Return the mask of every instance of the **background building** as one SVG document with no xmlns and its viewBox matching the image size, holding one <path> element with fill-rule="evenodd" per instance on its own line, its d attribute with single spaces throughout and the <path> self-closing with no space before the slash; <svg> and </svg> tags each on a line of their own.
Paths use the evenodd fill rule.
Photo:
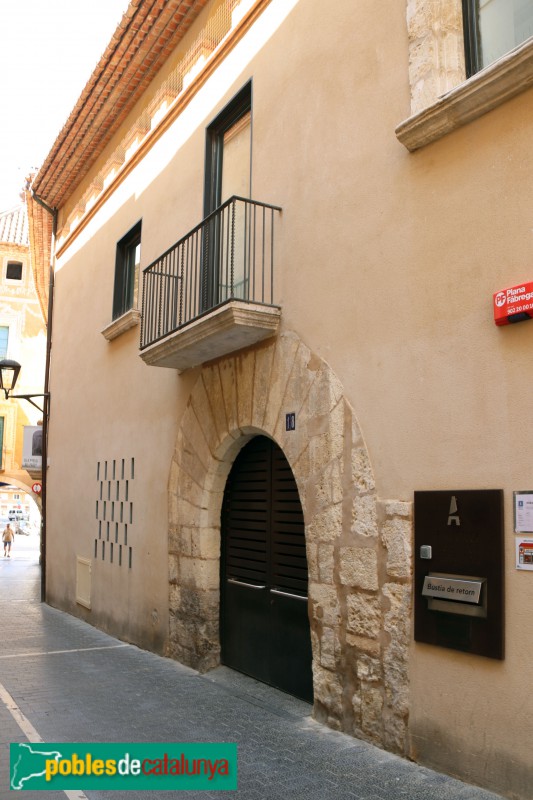
<svg viewBox="0 0 533 800">
<path fill-rule="evenodd" d="M 48 234 L 56 217 L 51 393 L 47 590 L 49 602 L 129 640 L 205 671 L 222 662 L 312 700 L 317 720 L 513 797 L 529 797 L 532 776 L 528 737 L 533 704 L 522 688 L 533 648 L 523 631 L 533 597 L 533 576 L 517 564 L 517 529 L 524 533 L 516 511 L 531 496 L 528 412 L 532 378 L 527 366 L 531 343 L 532 220 L 530 211 L 533 43 L 529 36 L 533 3 L 415 2 L 371 4 L 309 0 L 169 0 L 158 5 L 134 0 L 31 187 L 55 214 L 30 200 L 30 214 L 43 256 L 35 261 L 37 287 L 46 308 Z M 502 291 L 510 320 L 519 325 L 494 325 L 493 294 Z M 438 599 L 439 588 L 457 599 Z"/>
<path fill-rule="evenodd" d="M 30 261 L 27 210 L 24 203 L 15 208 L 0 214 L 0 358 L 17 360 L 23 367 L 16 390 L 20 394 L 37 392 L 43 389 L 46 343 L 46 331 L 35 286 Z M 40 504 L 40 496 L 32 492 L 31 487 L 40 477 L 40 471 L 29 473 L 23 466 L 24 426 L 35 426 L 42 421 L 42 415 L 39 411 L 24 400 L 6 399 L 1 391 L 0 402 L 1 478 L 3 489 L 0 515 L 4 521 L 10 510 L 20 503 L 25 510 Z M 21 490 L 28 494 L 19 496 L 16 504 L 11 502 L 13 493 L 19 494 Z"/>
</svg>

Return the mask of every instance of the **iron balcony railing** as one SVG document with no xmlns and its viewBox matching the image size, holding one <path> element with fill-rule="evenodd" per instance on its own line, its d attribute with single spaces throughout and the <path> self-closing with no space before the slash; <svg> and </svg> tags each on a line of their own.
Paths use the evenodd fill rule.
<svg viewBox="0 0 533 800">
<path fill-rule="evenodd" d="M 233 196 L 151 264 L 143 270 L 141 337 L 141 349 L 145 348 L 179 329 L 217 307 L 235 299 L 256 304 L 273 305 L 274 291 L 274 215 L 282 211 L 279 207 L 239 197 Z"/>
</svg>

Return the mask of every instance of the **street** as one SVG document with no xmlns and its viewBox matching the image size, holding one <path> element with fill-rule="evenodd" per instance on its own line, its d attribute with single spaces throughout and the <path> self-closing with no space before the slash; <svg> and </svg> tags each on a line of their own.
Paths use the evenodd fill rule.
<svg viewBox="0 0 533 800">
<path fill-rule="evenodd" d="M 0 592 L 3 610 L 0 625 L 0 800 L 14 796 L 9 789 L 9 742 L 238 742 L 238 792 L 186 792 L 185 798 L 237 796 L 243 800 L 291 798 L 295 800 L 315 800 L 331 797 L 340 800 L 496 800 L 497 796 L 416 765 L 312 721 L 311 706 L 221 666 L 204 676 L 171 660 L 159 657 L 117 640 L 75 618 L 39 602 L 38 536 L 16 536 L 11 559 L 0 557 Z M 109 792 L 24 792 L 26 798 L 93 800 L 109 796 Z M 158 799 L 178 792 L 128 792 L 128 797 Z"/>
</svg>

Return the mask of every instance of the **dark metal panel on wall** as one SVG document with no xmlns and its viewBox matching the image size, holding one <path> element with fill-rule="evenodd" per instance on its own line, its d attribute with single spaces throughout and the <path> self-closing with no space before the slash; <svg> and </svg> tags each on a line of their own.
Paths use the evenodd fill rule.
<svg viewBox="0 0 533 800">
<path fill-rule="evenodd" d="M 414 493 L 415 531 L 415 637 L 416 641 L 499 659 L 504 658 L 504 559 L 503 490 L 451 490 L 447 491 L 418 491 Z"/>
</svg>

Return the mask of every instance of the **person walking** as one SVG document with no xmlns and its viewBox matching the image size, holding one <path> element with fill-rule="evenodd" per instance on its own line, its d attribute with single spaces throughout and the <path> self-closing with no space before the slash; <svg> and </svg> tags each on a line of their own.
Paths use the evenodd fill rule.
<svg viewBox="0 0 533 800">
<path fill-rule="evenodd" d="M 8 523 L 3 533 L 2 538 L 3 543 L 4 547 L 4 557 L 10 557 L 11 546 L 14 539 L 14 533 L 10 526 L 10 523 Z"/>
</svg>

